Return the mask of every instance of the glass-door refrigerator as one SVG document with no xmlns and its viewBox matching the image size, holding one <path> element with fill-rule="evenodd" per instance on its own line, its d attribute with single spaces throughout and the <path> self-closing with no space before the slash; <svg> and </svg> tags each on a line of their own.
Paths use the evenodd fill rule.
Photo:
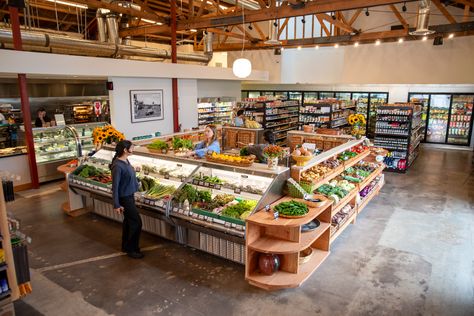
<svg viewBox="0 0 474 316">
<path fill-rule="evenodd" d="M 387 103 L 388 103 L 388 93 L 378 93 L 374 92 L 369 94 L 369 107 L 367 125 L 367 137 L 372 138 L 374 138 L 375 134 L 376 116 L 376 111 L 378 106 L 381 106 Z"/>
<path fill-rule="evenodd" d="M 261 92 L 259 91 L 249 91 L 248 94 L 248 98 L 257 98 L 261 96 Z"/>
<path fill-rule="evenodd" d="M 470 145 L 471 130 L 472 122 L 472 116 L 474 99 L 474 95 L 452 95 L 452 102 L 449 120 L 449 125 L 447 142 L 448 144 L 463 145 Z"/>
<path fill-rule="evenodd" d="M 279 99 L 282 99 L 287 100 L 288 98 L 288 92 L 284 91 L 275 91 L 275 97 Z"/>
<path fill-rule="evenodd" d="M 422 127 L 421 127 L 423 130 L 425 135 L 423 137 L 422 141 L 426 141 L 426 125 L 428 113 L 430 97 L 430 94 L 418 93 L 409 93 L 409 102 L 422 104 L 422 113 L 421 117 L 422 121 Z"/>
<path fill-rule="evenodd" d="M 333 92 L 319 92 L 319 99 L 323 100 L 324 99 L 330 99 L 335 98 L 335 93 Z"/>
<path fill-rule="evenodd" d="M 353 93 L 352 94 L 352 100 L 355 102 L 357 115 L 358 114 L 362 114 L 365 118 L 367 122 L 367 118 L 369 99 L 369 93 L 361 93 L 355 92 Z M 365 135 L 366 131 L 364 131 Z"/>
<path fill-rule="evenodd" d="M 302 97 L 303 93 L 301 92 L 297 92 L 291 91 L 289 92 L 288 93 L 288 99 L 291 100 L 295 100 L 299 101 L 300 106 L 302 102 Z"/>
<path fill-rule="evenodd" d="M 435 143 L 445 143 L 447 134 L 448 126 L 449 115 L 451 100 L 451 95 L 447 94 L 431 94 L 429 106 L 428 120 L 426 142 Z"/>
</svg>

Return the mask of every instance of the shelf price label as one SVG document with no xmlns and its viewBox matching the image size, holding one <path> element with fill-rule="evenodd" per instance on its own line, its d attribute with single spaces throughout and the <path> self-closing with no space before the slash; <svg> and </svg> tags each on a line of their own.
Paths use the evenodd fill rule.
<svg viewBox="0 0 474 316">
<path fill-rule="evenodd" d="M 245 179 L 248 179 L 248 175 L 246 175 L 242 174 L 241 177 Z"/>
<path fill-rule="evenodd" d="M 205 187 L 209 187 L 210 185 L 210 183 L 206 182 L 204 184 Z"/>
<path fill-rule="evenodd" d="M 165 174 L 164 175 L 164 179 L 170 179 L 170 175 L 167 173 Z"/>
<path fill-rule="evenodd" d="M 214 187 L 215 189 L 220 190 L 222 186 L 220 185 L 222 184 L 215 184 Z"/>
<path fill-rule="evenodd" d="M 239 194 L 241 193 L 241 188 L 239 187 L 234 189 L 234 193 Z"/>
</svg>

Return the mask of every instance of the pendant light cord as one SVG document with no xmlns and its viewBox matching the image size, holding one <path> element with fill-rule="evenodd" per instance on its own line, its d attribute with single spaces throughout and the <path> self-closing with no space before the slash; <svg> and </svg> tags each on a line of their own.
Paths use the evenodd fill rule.
<svg viewBox="0 0 474 316">
<path fill-rule="evenodd" d="M 243 4 L 241 1 L 242 15 L 242 34 L 243 32 L 242 47 L 241 56 L 243 56 L 245 41 L 245 17 Z"/>
</svg>

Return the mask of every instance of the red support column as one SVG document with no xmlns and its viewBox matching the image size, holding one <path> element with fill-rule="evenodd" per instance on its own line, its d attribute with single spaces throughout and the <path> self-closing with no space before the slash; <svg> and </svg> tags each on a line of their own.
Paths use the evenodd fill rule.
<svg viewBox="0 0 474 316">
<path fill-rule="evenodd" d="M 21 109 L 23 118 L 28 155 L 29 167 L 31 179 L 32 187 L 36 189 L 39 188 L 39 181 L 36 160 L 32 130 L 30 106 L 27 87 L 26 74 L 18 74 L 18 81 L 21 103 Z M 22 49 L 22 44 L 18 9 L 17 7 L 9 6 L 9 10 L 11 21 L 13 37 L 14 49 L 21 51 Z"/>
<path fill-rule="evenodd" d="M 171 51 L 172 63 L 177 63 L 177 42 L 176 35 L 177 29 L 176 6 L 176 0 L 170 0 L 171 12 Z M 172 94 L 173 114 L 174 132 L 180 132 L 179 115 L 178 89 L 178 82 L 177 78 L 172 78 Z"/>
</svg>

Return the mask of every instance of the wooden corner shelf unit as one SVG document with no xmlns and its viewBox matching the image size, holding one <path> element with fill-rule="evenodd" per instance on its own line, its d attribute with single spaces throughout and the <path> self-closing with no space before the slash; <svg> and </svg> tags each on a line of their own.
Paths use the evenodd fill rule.
<svg viewBox="0 0 474 316">
<path fill-rule="evenodd" d="M 357 184 L 355 188 L 335 205 L 331 200 L 317 208 L 308 207 L 309 211 L 305 217 L 290 219 L 280 217 L 275 219 L 272 209 L 279 203 L 291 200 L 299 200 L 285 196 L 268 206 L 269 211 L 261 210 L 250 216 L 246 221 L 246 264 L 245 277 L 250 284 L 268 290 L 274 290 L 298 287 L 318 268 L 330 253 L 330 245 L 349 225 L 355 223 L 357 216 L 379 192 L 384 183 L 383 176 L 379 182 L 363 200 L 358 199 L 359 193 L 376 178 L 382 175 L 385 165 L 380 165 L 367 177 Z M 305 166 L 293 166 L 291 172 L 292 178 L 299 182 L 302 172 L 342 152 L 360 144 L 363 140 L 353 140 L 325 152 L 315 157 Z M 370 155 L 370 151 L 366 151 L 345 162 L 330 174 L 312 184 L 316 187 L 328 182 L 350 167 L 365 159 Z M 266 253 L 275 254 L 280 257 L 280 269 L 271 275 L 265 275 L 259 269 L 259 256 Z M 337 227 L 331 225 L 332 217 L 347 205 L 351 205 L 351 210 Z M 302 232 L 301 227 L 317 218 L 321 224 L 315 230 L 308 232 Z M 313 251 L 309 261 L 300 264 L 300 252 L 310 247 Z"/>
<path fill-rule="evenodd" d="M 309 212 L 305 217 L 292 219 L 280 218 L 274 219 L 273 212 L 259 211 L 247 219 L 246 228 L 247 233 L 246 244 L 247 261 L 245 275 L 249 283 L 255 286 L 269 290 L 274 290 L 286 288 L 292 288 L 300 286 L 327 257 L 329 253 L 330 237 L 331 203 L 328 201 L 319 208 L 308 207 Z M 265 275 L 258 270 L 258 262 L 260 253 L 267 253 L 278 254 L 280 258 L 280 270 L 271 275 Z M 321 224 L 315 230 L 307 232 L 301 232 L 301 226 L 310 222 L 317 218 Z M 313 254 L 307 263 L 299 264 L 300 252 L 310 247 Z M 288 197 L 284 197 L 270 205 L 271 209 L 277 204 L 293 199 Z"/>
</svg>

